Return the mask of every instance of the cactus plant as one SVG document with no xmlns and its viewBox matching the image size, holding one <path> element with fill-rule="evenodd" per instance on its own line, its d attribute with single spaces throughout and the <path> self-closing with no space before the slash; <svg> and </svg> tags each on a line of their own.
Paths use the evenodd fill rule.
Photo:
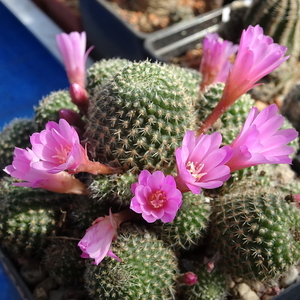
<svg viewBox="0 0 300 300">
<path fill-rule="evenodd" d="M 153 232 L 149 231 L 141 227 L 129 226 L 120 229 L 119 235 L 113 246 L 114 253 L 121 258 L 121 263 L 106 257 L 98 266 L 93 265 L 92 263 L 88 264 L 84 277 L 86 287 L 92 299 L 101 299 L 105 300 L 118 299 L 165 299 L 173 299 L 174 295 L 175 279 L 178 272 L 175 254 L 158 239 Z"/>
<path fill-rule="evenodd" d="M 35 255 L 41 255 L 43 249 L 47 243 L 47 237 L 55 235 L 60 214 L 59 203 L 65 197 L 43 190 L 34 190 L 22 187 L 13 186 L 11 180 L 7 179 L 2 179 L 0 193 L 1 201 L 0 209 L 1 227 L 1 234 L 0 238 L 3 247 L 15 255 L 20 254 L 28 256 Z"/>
<path fill-rule="evenodd" d="M 12 121 L 4 127 L 0 134 L 0 168 L 1 170 L 11 163 L 13 159 L 13 152 L 15 147 L 25 148 L 30 146 L 30 135 L 35 132 L 35 125 L 33 121 L 34 120 L 23 118 L 12 119 Z"/>
<path fill-rule="evenodd" d="M 51 93 L 40 101 L 37 107 L 35 107 L 35 116 L 34 120 L 37 127 L 37 131 L 43 130 L 45 126 L 48 121 L 58 121 L 60 117 L 59 118 L 59 113 L 60 109 L 71 109 L 78 112 L 77 106 L 71 102 L 71 98 L 69 92 L 66 90 L 61 90 L 59 91 L 55 91 Z"/>
<path fill-rule="evenodd" d="M 299 211 L 292 206 L 285 202 L 282 194 L 274 194 L 267 190 L 249 190 L 243 185 L 243 190 L 236 193 L 231 193 L 219 198 L 214 199 L 213 204 L 213 212 L 211 220 L 212 224 L 211 229 L 211 240 L 221 254 L 223 267 L 228 272 L 234 277 L 241 277 L 248 280 L 268 281 L 274 279 L 282 274 L 291 266 L 297 263 L 300 254 L 299 237 Z"/>
<path fill-rule="evenodd" d="M 187 91 L 177 77 L 172 73 L 172 68 L 164 66 L 158 63 L 143 62 L 141 63 L 134 63 L 126 67 L 111 80 L 106 83 L 91 100 L 86 130 L 86 135 L 95 158 L 105 161 L 111 161 L 115 160 L 122 166 L 136 173 L 143 169 L 147 169 L 152 171 L 164 168 L 174 168 L 174 151 L 179 144 L 185 131 L 194 125 L 192 100 Z"/>
</svg>

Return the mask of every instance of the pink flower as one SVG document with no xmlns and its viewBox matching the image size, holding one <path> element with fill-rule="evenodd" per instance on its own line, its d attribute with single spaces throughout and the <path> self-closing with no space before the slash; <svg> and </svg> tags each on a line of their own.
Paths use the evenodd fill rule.
<svg viewBox="0 0 300 300">
<path fill-rule="evenodd" d="M 178 188 L 183 192 L 190 190 L 195 194 L 199 194 L 202 188 L 212 189 L 221 186 L 223 182 L 228 180 L 230 176 L 230 171 L 229 167 L 225 165 L 231 157 L 231 149 L 227 146 L 220 148 L 222 137 L 220 133 L 214 133 L 210 135 L 201 135 L 196 138 L 193 131 L 187 131 L 183 139 L 182 146 L 176 149 L 177 176 L 176 180 Z"/>
<path fill-rule="evenodd" d="M 182 194 L 176 187 L 175 179 L 169 175 L 165 176 L 161 171 L 155 171 L 152 175 L 148 170 L 143 170 L 140 174 L 137 183 L 132 184 L 131 188 L 134 195 L 131 202 L 130 208 L 137 213 L 141 213 L 143 218 L 149 223 L 153 222 L 160 219 L 165 223 L 170 222 L 174 219 L 176 214 L 182 203 Z"/>
<path fill-rule="evenodd" d="M 70 34 L 62 33 L 56 36 L 56 39 L 59 51 L 62 57 L 66 70 L 68 78 L 70 83 L 76 83 L 85 88 L 85 66 L 86 60 L 89 54 L 93 47 L 90 47 L 88 51 L 85 53 L 86 47 L 86 33 L 84 32 L 81 33 L 77 32 L 71 32 Z"/>
<path fill-rule="evenodd" d="M 240 133 L 230 146 L 232 149 L 233 154 L 231 159 L 227 163 L 231 170 L 231 172 L 260 164 L 290 164 L 292 160 L 288 155 L 293 153 L 293 148 L 286 145 L 290 142 L 297 138 L 298 134 L 296 130 L 292 129 L 287 129 L 279 130 L 284 121 L 284 117 L 280 115 L 277 115 L 278 107 L 274 104 L 272 104 L 259 113 L 257 108 L 253 107 L 250 112 Z"/>
<path fill-rule="evenodd" d="M 277 68 L 290 57 L 288 56 L 284 56 L 288 48 L 274 43 L 272 38 L 263 34 L 263 29 L 258 25 L 254 26 L 256 27 L 250 26 L 245 30 L 243 30 L 237 55 L 234 65 L 227 78 L 222 97 L 218 104 L 213 111 L 205 121 L 203 126 L 198 131 L 198 135 L 207 131 L 210 127 L 220 116 L 226 110 L 242 95 L 257 85 L 256 82 Z"/>
<path fill-rule="evenodd" d="M 60 119 L 58 124 L 55 122 L 51 121 L 46 124 L 46 129 L 38 133 L 33 134 L 30 139 L 32 145 L 32 149 L 35 154 L 42 162 L 44 168 L 48 170 L 49 173 L 57 173 L 66 170 L 75 171 L 78 166 L 87 164 L 88 159 L 86 151 L 80 143 L 78 134 L 74 128 L 70 126 L 66 120 Z"/>
<path fill-rule="evenodd" d="M 28 149 L 24 150 L 25 149 L 15 148 L 14 153 L 14 158 L 12 164 L 8 166 L 3 170 L 13 177 L 26 181 L 17 183 L 13 185 L 20 186 L 36 188 L 42 188 L 51 191 L 59 193 L 67 193 L 82 194 L 86 194 L 86 186 L 67 172 L 61 172 L 57 174 L 50 174 L 46 172 L 39 159 L 32 150 Z"/>
<path fill-rule="evenodd" d="M 200 72 L 202 73 L 202 77 L 201 90 L 203 91 L 205 87 L 215 82 L 225 82 L 232 65 L 228 59 L 233 54 L 237 52 L 238 46 L 228 41 L 221 39 L 217 33 L 208 33 L 203 42 L 203 54 L 200 67 Z"/>
<path fill-rule="evenodd" d="M 50 173 L 57 173 L 67 169 L 71 173 L 88 172 L 94 174 L 110 174 L 119 172 L 120 170 L 100 163 L 98 162 L 90 161 L 87 155 L 87 151 L 80 143 L 79 137 L 77 132 L 74 128 L 70 126 L 66 120 L 60 118 L 59 123 L 51 121 L 46 124 L 46 129 L 38 133 L 33 134 L 30 139 L 32 145 L 32 149 L 36 156 L 41 160 L 40 163 L 42 165 L 43 169 Z"/>
<path fill-rule="evenodd" d="M 113 240 L 117 235 L 117 230 L 120 224 L 120 221 L 116 214 L 112 214 L 110 210 L 109 216 L 101 217 L 97 218 L 93 223 L 91 227 L 87 229 L 86 233 L 80 241 L 78 245 L 83 252 L 81 256 L 83 258 L 91 258 L 95 260 L 94 263 L 98 265 L 103 259 L 106 255 L 111 257 L 119 261 L 121 261 L 111 250 L 111 244 Z"/>
</svg>

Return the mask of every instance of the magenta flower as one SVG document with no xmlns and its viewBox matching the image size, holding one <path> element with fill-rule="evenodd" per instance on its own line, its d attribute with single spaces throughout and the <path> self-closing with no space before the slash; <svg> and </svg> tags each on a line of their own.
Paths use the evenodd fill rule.
<svg viewBox="0 0 300 300">
<path fill-rule="evenodd" d="M 76 83 L 85 88 L 85 68 L 86 60 L 89 54 L 93 47 L 90 47 L 87 52 L 85 52 L 86 48 L 86 33 L 84 32 L 81 33 L 77 32 L 71 32 L 70 34 L 62 33 L 56 36 L 56 39 L 59 51 L 62 57 L 66 70 L 68 78 L 70 83 Z"/>
<path fill-rule="evenodd" d="M 205 87 L 215 82 L 225 82 L 232 65 L 228 59 L 233 54 L 235 54 L 238 48 L 238 45 L 233 45 L 231 41 L 222 40 L 217 33 L 208 33 L 203 42 L 203 54 L 200 67 L 200 71 L 202 75 L 201 90 L 203 91 Z"/>
<path fill-rule="evenodd" d="M 111 257 L 119 261 L 121 261 L 111 250 L 111 244 L 113 240 L 117 235 L 117 230 L 121 222 L 117 215 L 119 214 L 112 214 L 110 210 L 109 216 L 101 217 L 97 218 L 93 223 L 91 227 L 87 229 L 86 233 L 80 241 L 78 245 L 83 252 L 81 256 L 83 258 L 91 258 L 95 260 L 94 263 L 98 265 L 103 259 L 106 255 Z"/>
<path fill-rule="evenodd" d="M 193 131 L 187 131 L 183 139 L 182 146 L 176 149 L 177 176 L 176 180 L 178 188 L 183 192 L 191 191 L 195 194 L 199 194 L 201 192 L 201 188 L 211 189 L 222 186 L 223 182 L 228 180 L 230 176 L 230 171 L 229 167 L 225 165 L 231 157 L 231 150 L 229 146 L 227 146 L 220 148 L 222 137 L 220 133 L 214 133 L 210 135 L 201 135 L 196 138 Z"/>
<path fill-rule="evenodd" d="M 71 173 L 88 172 L 94 174 L 110 174 L 118 172 L 120 170 L 105 165 L 98 162 L 90 161 L 87 155 L 87 151 L 80 143 L 79 137 L 77 132 L 74 128 L 70 126 L 66 120 L 60 118 L 59 123 L 51 121 L 46 124 L 46 129 L 38 133 L 33 134 L 30 139 L 32 145 L 32 149 L 36 156 L 41 160 L 40 163 L 43 167 L 43 169 L 50 173 L 58 173 L 64 170 L 68 170 Z"/>
<path fill-rule="evenodd" d="M 19 186 L 29 187 L 36 188 L 41 188 L 58 193 L 63 193 L 86 194 L 86 186 L 81 182 L 70 174 L 66 172 L 62 172 L 55 174 L 51 174 L 47 173 L 39 159 L 32 150 L 28 149 L 15 148 L 14 153 L 14 158 L 12 164 L 6 167 L 4 171 L 11 176 L 26 181 L 24 182 L 14 183 L 14 185 Z"/>
<path fill-rule="evenodd" d="M 218 104 L 213 111 L 205 121 L 203 126 L 198 131 L 198 135 L 207 131 L 210 127 L 220 116 L 226 110 L 242 95 L 257 85 L 257 81 L 277 68 L 290 57 L 288 56 L 284 56 L 288 48 L 274 43 L 272 38 L 263 34 L 263 29 L 258 25 L 254 26 L 256 27 L 250 26 L 245 30 L 244 29 L 241 38 L 239 48 L 235 62 L 227 78 L 222 97 Z"/>
<path fill-rule="evenodd" d="M 290 142 L 297 138 L 298 134 L 296 130 L 292 129 L 287 129 L 279 130 L 284 122 L 284 117 L 280 115 L 277 115 L 278 107 L 274 104 L 272 104 L 259 113 L 257 108 L 253 107 L 250 112 L 240 133 L 230 146 L 232 149 L 233 154 L 231 159 L 227 163 L 231 170 L 231 172 L 260 164 L 290 164 L 292 161 L 289 155 L 293 153 L 293 148 L 286 145 Z"/>
<path fill-rule="evenodd" d="M 70 126 L 66 120 L 60 119 L 58 124 L 55 122 L 51 121 L 46 124 L 46 129 L 38 133 L 33 134 L 30 139 L 32 145 L 32 149 L 35 154 L 42 162 L 44 168 L 48 170 L 49 173 L 57 173 L 66 170 L 75 171 L 78 166 L 87 164 L 88 159 L 86 151 L 80 143 L 78 134 L 74 128 Z"/>
<path fill-rule="evenodd" d="M 155 171 L 152 175 L 148 170 L 143 170 L 140 174 L 137 183 L 132 184 L 131 188 L 134 195 L 131 202 L 130 208 L 137 213 L 141 213 L 143 218 L 149 223 L 153 222 L 160 219 L 165 223 L 173 221 L 178 210 L 182 203 L 182 194 L 176 187 L 175 179 L 169 175 L 165 176 L 161 171 Z"/>
</svg>

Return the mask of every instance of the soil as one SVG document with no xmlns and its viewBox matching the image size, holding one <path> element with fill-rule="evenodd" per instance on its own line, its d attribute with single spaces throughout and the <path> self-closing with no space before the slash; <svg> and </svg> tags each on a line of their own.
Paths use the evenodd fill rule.
<svg viewBox="0 0 300 300">
<path fill-rule="evenodd" d="M 184 0 L 172 1 L 173 5 L 173 10 L 170 4 L 170 9 L 167 13 L 165 7 L 163 8 L 163 12 L 157 13 L 153 6 L 145 6 L 145 0 L 138 1 L 126 0 L 106 0 L 111 3 L 123 19 L 134 27 L 138 31 L 147 33 L 154 32 L 186 19 L 189 19 L 222 6 L 224 0 Z M 164 6 L 164 4 L 160 4 L 155 0 L 155 4 L 159 6 Z"/>
</svg>

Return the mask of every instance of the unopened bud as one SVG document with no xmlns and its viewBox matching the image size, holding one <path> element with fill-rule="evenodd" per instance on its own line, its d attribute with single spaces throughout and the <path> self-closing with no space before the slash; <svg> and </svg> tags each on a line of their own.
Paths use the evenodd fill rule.
<svg viewBox="0 0 300 300">
<path fill-rule="evenodd" d="M 59 116 L 67 121 L 71 126 L 76 127 L 83 131 L 85 126 L 85 122 L 82 119 L 79 113 L 71 109 L 61 109 L 59 112 Z"/>
<path fill-rule="evenodd" d="M 85 88 L 76 83 L 72 83 L 70 86 L 70 90 L 69 90 L 71 97 L 73 103 L 78 106 L 78 107 L 82 114 L 86 115 L 88 109 L 89 101 L 88 94 Z"/>
<path fill-rule="evenodd" d="M 198 281 L 197 275 L 195 273 L 191 272 L 186 272 L 188 273 L 184 273 L 178 280 L 180 280 L 178 281 L 188 286 L 190 286 L 196 284 Z"/>
</svg>

